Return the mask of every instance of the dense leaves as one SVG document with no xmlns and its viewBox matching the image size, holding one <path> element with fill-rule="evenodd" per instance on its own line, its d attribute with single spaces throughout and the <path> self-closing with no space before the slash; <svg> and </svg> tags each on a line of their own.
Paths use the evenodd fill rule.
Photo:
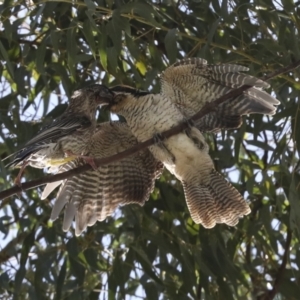
<svg viewBox="0 0 300 300">
<path fill-rule="evenodd" d="M 251 203 L 252 213 L 240 221 L 234 229 L 221 224 L 209 231 L 193 223 L 188 212 L 180 184 L 166 171 L 161 177 L 151 198 L 143 208 L 132 205 L 118 210 L 113 217 L 90 228 L 77 239 L 73 232 L 63 233 L 61 219 L 51 223 L 49 218 L 54 196 L 44 202 L 40 200 L 41 189 L 27 191 L 0 202 L 0 293 L 4 299 L 267 299 L 298 299 L 300 290 L 300 246 L 300 177 L 299 170 L 300 132 L 299 99 L 300 91 L 299 70 L 272 79 L 270 91 L 282 102 L 275 117 L 249 116 L 239 130 L 207 136 L 216 168 L 228 178 Z M 77 1 L 21 1 L 3 0 L 0 5 L 0 72 L 1 76 L 0 125 L 0 154 L 3 159 L 35 134 L 40 126 L 49 122 L 65 109 L 64 103 L 76 88 L 98 81 L 111 86 L 118 83 L 159 91 L 159 73 L 178 58 L 198 56 L 206 59 L 211 63 L 237 63 L 249 67 L 252 75 L 259 76 L 268 74 L 300 58 L 300 7 L 299 2 L 286 1 L 127 1 L 93 0 Z M 1 163 L 1 191 L 11 186 L 18 170 L 10 171 Z M 43 176 L 42 171 L 28 168 L 24 175 L 26 181 Z M 102 110 L 98 120 L 108 119 L 108 113 Z"/>
</svg>

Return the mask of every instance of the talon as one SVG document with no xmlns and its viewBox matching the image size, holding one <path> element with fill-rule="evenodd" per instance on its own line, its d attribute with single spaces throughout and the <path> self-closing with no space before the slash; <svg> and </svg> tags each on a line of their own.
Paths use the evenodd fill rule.
<svg viewBox="0 0 300 300">
<path fill-rule="evenodd" d="M 95 170 L 99 169 L 98 168 L 95 162 L 95 159 L 93 157 L 85 156 L 78 156 L 85 160 L 86 163 L 90 165 L 91 165 L 91 167 Z"/>
<path fill-rule="evenodd" d="M 75 157 L 83 159 L 87 164 L 91 165 L 91 167 L 95 170 L 99 169 L 98 168 L 95 162 L 95 159 L 93 157 L 82 155 L 78 155 L 74 154 L 71 150 L 66 150 L 65 153 L 67 156 L 75 156 Z"/>
<path fill-rule="evenodd" d="M 158 144 L 163 142 L 164 138 L 162 134 L 161 133 L 158 133 L 154 134 L 153 138 L 155 143 L 157 143 Z"/>
<path fill-rule="evenodd" d="M 157 143 L 157 146 L 164 150 L 165 154 L 166 152 L 169 157 L 169 160 L 173 162 L 171 163 L 175 163 L 175 157 L 167 147 L 164 142 L 163 142 L 165 138 L 164 137 L 161 133 L 156 133 L 153 137 L 153 138 L 155 142 L 156 145 Z"/>
<path fill-rule="evenodd" d="M 21 176 L 19 176 L 19 173 L 18 175 L 14 181 L 14 184 L 20 187 L 21 187 Z"/>
<path fill-rule="evenodd" d="M 75 155 L 71 150 L 67 150 L 63 152 L 65 152 L 65 155 L 70 156 L 76 156 L 77 157 L 77 155 Z"/>
<path fill-rule="evenodd" d="M 195 126 L 195 122 L 193 120 L 189 119 L 185 119 L 184 122 L 186 125 L 187 123 L 188 128 L 187 128 L 183 131 L 185 132 L 187 136 L 191 138 L 191 132 L 192 128 L 196 127 Z"/>
<path fill-rule="evenodd" d="M 188 126 L 190 128 L 195 127 L 195 122 L 191 119 L 187 119 L 184 121 Z"/>
</svg>

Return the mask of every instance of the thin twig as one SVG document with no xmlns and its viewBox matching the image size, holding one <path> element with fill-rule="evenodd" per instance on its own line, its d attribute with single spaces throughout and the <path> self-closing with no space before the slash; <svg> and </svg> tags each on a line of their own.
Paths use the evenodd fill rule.
<svg viewBox="0 0 300 300">
<path fill-rule="evenodd" d="M 66 172 L 48 176 L 42 178 L 37 180 L 33 180 L 13 187 L 4 191 L 0 192 L 0 200 L 5 198 L 21 192 L 25 190 L 31 189 L 41 185 L 62 180 L 86 171 L 92 168 L 90 165 L 84 165 Z M 191 118 L 192 121 L 197 121 L 205 115 L 209 113 L 214 111 L 217 106 L 229 99 L 235 98 L 251 87 L 252 86 L 244 85 L 218 98 L 214 102 L 206 103 L 202 109 Z M 109 157 L 98 159 L 95 162 L 97 167 L 117 161 L 141 151 L 154 144 L 154 139 L 152 138 L 136 145 L 131 148 Z M 264 77 L 262 80 L 268 80 L 274 77 L 279 75 L 290 71 L 300 66 L 300 60 L 293 63 L 286 67 L 280 69 L 274 72 L 270 75 Z M 188 128 L 188 123 L 186 122 L 178 125 L 166 131 L 161 133 L 163 138 L 168 138 L 174 135 L 179 133 Z"/>
</svg>

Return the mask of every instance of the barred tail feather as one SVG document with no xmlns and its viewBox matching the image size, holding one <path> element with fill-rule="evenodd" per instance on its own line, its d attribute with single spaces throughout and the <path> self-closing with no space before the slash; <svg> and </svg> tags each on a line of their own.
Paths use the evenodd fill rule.
<svg viewBox="0 0 300 300">
<path fill-rule="evenodd" d="M 214 170 L 212 170 L 210 174 L 210 183 L 207 185 L 199 185 L 192 183 L 183 182 L 184 191 L 187 203 L 191 216 L 195 223 L 201 223 L 206 228 L 213 228 L 218 223 L 224 223 L 230 226 L 236 225 L 241 217 L 250 213 L 251 211 L 248 205 L 241 195 L 230 183 L 228 183 L 224 177 Z"/>
</svg>

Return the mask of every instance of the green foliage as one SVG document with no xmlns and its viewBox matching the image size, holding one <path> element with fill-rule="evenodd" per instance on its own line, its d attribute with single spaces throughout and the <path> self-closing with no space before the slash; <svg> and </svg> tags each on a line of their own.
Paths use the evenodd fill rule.
<svg viewBox="0 0 300 300">
<path fill-rule="evenodd" d="M 274 299 L 299 299 L 300 257 L 299 243 L 300 229 L 300 181 L 299 168 L 300 134 L 299 97 L 300 93 L 299 70 L 272 79 L 270 90 L 282 103 L 274 117 L 248 116 L 240 130 L 207 136 L 216 168 L 226 176 L 251 203 L 252 213 L 241 220 L 234 229 L 221 224 L 210 230 L 194 224 L 189 216 L 181 186 L 167 171 L 158 182 L 151 198 L 143 208 L 132 205 L 117 211 L 113 218 L 98 223 L 77 239 L 73 231 L 66 233 L 62 231 L 61 219 L 51 223 L 49 219 L 53 198 L 43 202 L 39 199 L 41 189 L 27 191 L 0 202 L 0 293 L 3 299 L 123 299 L 175 299 Z M 4 0 L 0 6 L 0 63 L 1 85 L 0 116 L 0 157 L 4 158 L 36 133 L 39 127 L 59 115 L 65 107 L 63 103 L 75 89 L 92 82 L 101 82 L 110 86 L 121 83 L 144 89 L 159 90 L 158 74 L 178 58 L 198 56 L 206 59 L 211 63 L 238 63 L 248 67 L 254 76 L 264 76 L 300 58 L 300 5 L 292 1 L 195 1 L 129 1 L 93 0 L 77 1 L 18 1 Z M 17 173 L 4 168 L 1 162 L 1 191 L 11 186 Z M 26 181 L 42 176 L 42 171 L 26 168 L 25 175 Z M 107 119 L 107 113 L 101 112 L 101 120 Z M 39 118 L 42 124 L 35 124 Z"/>
</svg>

